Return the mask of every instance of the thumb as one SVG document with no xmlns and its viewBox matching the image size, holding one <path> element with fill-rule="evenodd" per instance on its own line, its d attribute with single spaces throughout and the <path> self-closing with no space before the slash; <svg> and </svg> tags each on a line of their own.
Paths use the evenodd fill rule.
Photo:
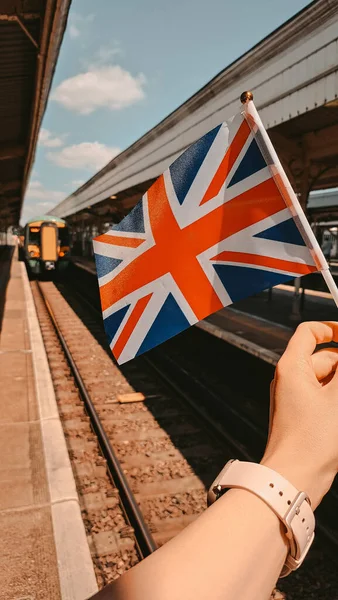
<svg viewBox="0 0 338 600">
<path fill-rule="evenodd" d="M 338 370 L 336 367 L 334 371 L 333 369 L 329 375 L 322 381 L 322 385 L 326 386 L 332 390 L 334 394 L 334 398 L 337 399 L 338 389 Z"/>
</svg>

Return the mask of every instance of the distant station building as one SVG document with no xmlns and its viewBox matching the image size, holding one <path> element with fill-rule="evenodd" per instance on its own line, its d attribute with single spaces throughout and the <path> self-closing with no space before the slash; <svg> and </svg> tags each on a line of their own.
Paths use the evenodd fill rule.
<svg viewBox="0 0 338 600">
<path fill-rule="evenodd" d="M 59 52 L 65 29 L 71 0 L 6 0 L 0 3 L 0 76 L 1 88 L 0 111 L 0 244 L 7 242 L 7 235 L 19 222 L 23 199 L 33 162 L 39 131 L 44 113 Z"/>
<path fill-rule="evenodd" d="M 307 208 L 310 219 L 315 226 L 320 226 L 324 221 L 328 225 L 332 222 L 338 223 L 338 188 L 333 189 L 323 190 L 310 193 L 308 201 Z"/>
<path fill-rule="evenodd" d="M 322 196 L 312 196 L 308 205 L 309 195 L 311 191 L 330 189 L 338 185 L 338 15 L 336 3 L 325 0 L 316 0 L 223 70 L 206 85 L 156 126 L 116 157 L 88 181 L 53 209 L 52 214 L 65 218 L 72 224 L 75 235 L 75 245 L 80 253 L 91 254 L 91 237 L 120 221 L 135 204 L 151 184 L 188 146 L 221 122 L 231 117 L 238 111 L 240 94 L 248 89 L 253 91 L 255 103 L 280 158 L 303 207 L 309 211 L 310 219 L 337 219 L 338 215 L 338 204 L 322 205 L 320 212 L 315 204 Z M 333 204 L 338 196 L 330 195 Z"/>
<path fill-rule="evenodd" d="M 338 188 L 331 189 L 310 193 L 307 207 L 308 215 L 317 238 L 322 246 L 325 241 L 329 240 L 331 244 L 331 258 L 338 258 Z"/>
</svg>

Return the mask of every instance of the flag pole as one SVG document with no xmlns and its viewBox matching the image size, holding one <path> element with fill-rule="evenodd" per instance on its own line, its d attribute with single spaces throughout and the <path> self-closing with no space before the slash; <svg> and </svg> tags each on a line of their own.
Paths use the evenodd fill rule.
<svg viewBox="0 0 338 600">
<path fill-rule="evenodd" d="M 251 91 L 246 91 L 241 94 L 240 99 L 244 107 L 243 114 L 250 128 L 255 136 L 256 141 L 271 171 L 273 177 L 287 206 L 290 210 L 303 238 L 304 238 L 314 259 L 317 269 L 321 272 L 334 301 L 338 308 L 338 289 L 335 281 L 330 271 L 329 266 L 301 206 L 274 148 L 255 107 L 253 101 L 253 95 Z M 255 135 L 259 131 L 259 136 Z"/>
<path fill-rule="evenodd" d="M 338 308 L 338 291 L 337 286 L 331 273 L 331 272 L 329 268 L 321 271 L 321 272 L 330 292 Z"/>
</svg>

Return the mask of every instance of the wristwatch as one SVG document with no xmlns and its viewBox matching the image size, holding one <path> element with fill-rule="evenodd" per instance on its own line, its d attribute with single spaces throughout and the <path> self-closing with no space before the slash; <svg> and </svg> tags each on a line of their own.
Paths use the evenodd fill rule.
<svg viewBox="0 0 338 600">
<path fill-rule="evenodd" d="M 290 549 L 280 576 L 285 577 L 298 568 L 303 562 L 309 550 L 314 539 L 315 519 L 308 496 L 305 492 L 300 492 L 287 480 L 277 472 L 263 465 L 231 459 L 225 466 L 213 483 L 208 493 L 208 505 L 213 504 L 228 488 L 239 488 L 249 491 L 257 496 L 267 504 L 279 518 L 285 527 L 285 534 L 289 542 Z"/>
</svg>

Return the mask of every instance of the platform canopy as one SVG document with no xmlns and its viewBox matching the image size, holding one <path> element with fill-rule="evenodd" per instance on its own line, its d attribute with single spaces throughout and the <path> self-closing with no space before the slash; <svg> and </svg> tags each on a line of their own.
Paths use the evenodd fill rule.
<svg viewBox="0 0 338 600">
<path fill-rule="evenodd" d="M 64 33 L 71 0 L 0 0 L 0 182 L 0 229 L 4 230 L 19 223 L 22 203 L 30 171 L 33 163 L 38 134 L 45 109 L 62 39 Z"/>
<path fill-rule="evenodd" d="M 86 183 L 53 209 L 52 213 L 78 223 L 93 223 L 99 228 L 103 221 L 118 222 L 130 209 L 149 186 L 185 148 L 219 123 L 235 114 L 240 108 L 239 97 L 244 90 L 252 90 L 257 107 L 293 185 L 305 208 L 310 191 L 338 186 L 338 13 L 336 0 L 316 0 L 226 68 L 170 115 L 114 159 Z"/>
<path fill-rule="evenodd" d="M 337 188 L 329 189 L 330 190 L 317 191 L 310 194 L 307 208 L 312 222 L 317 223 L 325 222 L 330 223 L 334 220 L 338 221 L 338 192 Z"/>
</svg>

